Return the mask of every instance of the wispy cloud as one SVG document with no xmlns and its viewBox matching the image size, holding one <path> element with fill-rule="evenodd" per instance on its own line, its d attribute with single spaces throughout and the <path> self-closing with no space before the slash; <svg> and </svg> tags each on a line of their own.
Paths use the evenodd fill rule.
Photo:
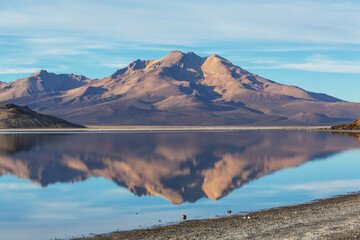
<svg viewBox="0 0 360 240">
<path fill-rule="evenodd" d="M 55 49 L 49 49 L 42 51 L 37 52 L 36 55 L 53 55 L 57 56 L 72 55 L 79 55 L 84 54 L 87 52 L 77 50 L 75 49 L 57 48 Z"/>
<path fill-rule="evenodd" d="M 325 55 L 321 55 L 317 54 L 309 57 L 300 62 L 292 63 L 285 63 L 281 61 L 271 60 L 265 60 L 259 59 L 259 61 L 251 60 L 247 61 L 247 63 L 253 63 L 253 65 L 249 65 L 244 68 L 251 69 L 291 69 L 307 71 L 316 72 L 339 73 L 360 73 L 360 60 L 350 60 L 332 59 Z"/>
<path fill-rule="evenodd" d="M 130 62 L 124 63 L 126 62 L 120 63 L 114 62 L 116 63 L 103 63 L 102 65 L 106 67 L 113 68 L 122 68 L 126 67 L 129 63 Z"/>
<path fill-rule="evenodd" d="M 291 52 L 310 51 L 326 51 L 339 49 L 339 47 L 335 46 L 294 46 L 290 47 L 286 47 L 268 48 L 261 48 L 254 51 L 263 52 Z"/>
<path fill-rule="evenodd" d="M 1 69 L 0 67 L 0 74 L 11 74 L 28 73 L 32 73 L 36 72 L 40 70 L 40 68 L 11 68 Z"/>
<path fill-rule="evenodd" d="M 28 37 L 27 41 L 32 43 L 49 44 L 54 44 L 69 43 L 73 43 L 73 42 L 78 40 L 77 38 L 71 37 L 55 37 L 41 36 L 43 37 L 29 38 Z"/>
<path fill-rule="evenodd" d="M 242 40 L 247 39 L 288 41 L 297 42 L 344 43 L 360 43 L 360 17 L 358 13 L 360 9 L 360 3 L 353 1 L 342 2 L 336 1 L 285 1 L 279 0 L 270 2 L 262 0 L 258 1 L 225 1 L 220 4 L 216 1 L 166 1 L 162 0 L 152 1 L 114 1 L 109 0 L 101 1 L 87 1 L 83 0 L 75 1 L 66 0 L 62 1 L 32 1 L 18 0 L 15 6 L 11 1 L 2 3 L 0 11 L 0 29 L 3 34 L 20 33 L 24 36 L 38 34 L 42 37 L 48 35 L 67 35 L 94 38 L 111 38 L 120 41 L 132 41 L 152 43 L 185 45 L 198 44 L 207 39 L 215 39 Z"/>
<path fill-rule="evenodd" d="M 360 73 L 360 61 L 338 60 L 329 59 L 329 58 L 323 56 L 317 55 L 316 56 L 310 57 L 306 62 L 300 63 L 294 63 L 284 64 L 280 67 L 282 68 L 289 69 L 295 69 L 308 71 L 321 72 L 347 73 Z"/>
</svg>

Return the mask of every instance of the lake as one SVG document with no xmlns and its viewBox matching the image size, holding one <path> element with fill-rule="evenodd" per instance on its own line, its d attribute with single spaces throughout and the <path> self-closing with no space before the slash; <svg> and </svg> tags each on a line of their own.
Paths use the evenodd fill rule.
<svg viewBox="0 0 360 240">
<path fill-rule="evenodd" d="M 344 135 L 325 132 L 292 131 L 278 130 L 246 130 L 226 132 L 117 132 L 95 133 L 36 133 L 26 134 L 12 133 L 0 134 L 0 240 L 26 240 L 57 239 L 128 229 L 148 227 L 161 224 L 175 223 L 181 221 L 181 215 L 185 214 L 190 219 L 210 218 L 228 215 L 226 211 L 231 210 L 233 214 L 305 202 L 317 199 L 360 190 L 360 144 L 358 135 Z"/>
</svg>

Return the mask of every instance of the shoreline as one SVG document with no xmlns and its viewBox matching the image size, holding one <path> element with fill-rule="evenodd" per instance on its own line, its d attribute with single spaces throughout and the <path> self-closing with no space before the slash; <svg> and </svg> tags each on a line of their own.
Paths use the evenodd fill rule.
<svg viewBox="0 0 360 240">
<path fill-rule="evenodd" d="M 360 238 L 360 193 L 348 193 L 350 194 L 331 197 L 326 199 L 315 200 L 311 202 L 296 205 L 286 206 L 249 213 L 245 215 L 236 215 L 204 220 L 189 220 L 173 225 L 159 226 L 147 229 L 138 229 L 126 231 L 120 231 L 104 234 L 94 235 L 90 237 L 72 238 L 72 240 L 95 240 L 136 239 L 355 239 Z"/>
<path fill-rule="evenodd" d="M 296 130 L 319 131 L 330 131 L 330 126 L 94 126 L 86 126 L 86 128 L 36 128 L 30 129 L 24 128 L 0 129 L 0 133 L 64 133 L 62 132 L 70 133 L 93 132 L 150 132 L 154 131 L 165 132 L 190 131 L 230 131 L 253 130 Z"/>
</svg>

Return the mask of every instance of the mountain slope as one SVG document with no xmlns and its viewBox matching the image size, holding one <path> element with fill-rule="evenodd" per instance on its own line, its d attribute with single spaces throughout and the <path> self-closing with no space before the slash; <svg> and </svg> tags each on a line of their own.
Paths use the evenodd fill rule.
<svg viewBox="0 0 360 240">
<path fill-rule="evenodd" d="M 55 93 L 61 91 L 77 88 L 90 82 L 91 80 L 81 75 L 67 74 L 60 74 L 48 73 L 45 69 L 40 71 L 29 76 L 30 77 L 23 78 L 5 85 L 0 85 L 0 100 L 4 100 L 13 99 L 32 96 L 40 94 L 44 94 Z"/>
<path fill-rule="evenodd" d="M 331 127 L 332 130 L 360 130 L 360 118 L 359 118 L 352 123 L 348 124 L 344 124 Z"/>
<path fill-rule="evenodd" d="M 101 80 L 91 80 L 84 77 L 72 75 L 52 75 L 54 79 L 63 79 L 58 81 L 69 85 L 55 86 L 50 79 L 34 81 L 41 83 L 39 88 L 36 84 L 36 91 L 29 87 L 18 89 L 22 82 L 31 82 L 29 78 L 21 79 L 11 83 L 4 87 L 0 86 L 0 101 L 10 100 L 18 104 L 27 104 L 37 110 L 59 116 L 83 124 L 96 124 L 165 125 L 324 125 L 345 122 L 356 118 L 360 110 L 360 103 L 349 103 L 325 94 L 309 92 L 294 86 L 280 84 L 251 73 L 233 64 L 229 61 L 217 55 L 212 55 L 208 57 L 201 57 L 191 52 L 185 54 L 178 51 L 174 51 L 159 60 L 136 60 L 126 67 Z"/>
<path fill-rule="evenodd" d="M 15 128 L 78 128 L 82 126 L 68 122 L 62 119 L 49 115 L 45 115 L 37 113 L 32 110 L 26 106 L 19 106 L 12 104 L 0 104 L 0 128 L 4 129 Z"/>
</svg>

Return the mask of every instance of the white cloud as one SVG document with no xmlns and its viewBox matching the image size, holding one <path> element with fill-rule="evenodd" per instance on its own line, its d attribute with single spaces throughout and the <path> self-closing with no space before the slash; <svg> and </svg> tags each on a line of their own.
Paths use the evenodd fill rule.
<svg viewBox="0 0 360 240">
<path fill-rule="evenodd" d="M 120 46 L 124 46 L 124 44 L 116 43 L 111 42 L 113 41 L 99 41 L 82 39 L 77 37 L 54 37 L 42 36 L 44 37 L 35 38 L 31 38 L 27 39 L 27 41 L 35 46 L 41 46 L 42 48 L 51 47 L 53 48 L 61 46 L 67 46 L 68 48 L 75 49 L 73 48 L 80 49 L 104 49 L 116 47 Z"/>
<path fill-rule="evenodd" d="M 360 73 L 360 61 L 338 60 L 329 59 L 325 56 L 317 55 L 311 57 L 305 62 L 301 63 L 293 63 L 283 64 L 278 68 L 289 69 L 295 69 L 308 71 L 321 72 L 325 72 L 348 73 Z"/>
<path fill-rule="evenodd" d="M 349 66 L 345 63 L 333 61 L 328 61 L 326 62 L 311 62 L 296 64 L 287 64 L 283 65 L 283 68 L 292 69 L 296 69 L 309 71 L 318 72 L 324 72 L 345 73 L 360 73 L 360 62 L 357 63 L 349 62 Z"/>
<path fill-rule="evenodd" d="M 309 51 L 325 51 L 334 50 L 338 50 L 341 48 L 334 46 L 295 46 L 291 47 L 287 47 L 269 48 L 263 48 L 255 50 L 255 51 L 262 52 L 290 52 Z M 359 50 L 359 48 L 356 49 Z"/>
<path fill-rule="evenodd" d="M 0 67 L 0 74 L 11 74 L 28 73 L 34 73 L 40 70 L 40 68 L 11 68 L 1 69 Z"/>
<path fill-rule="evenodd" d="M 103 63 L 102 65 L 106 67 L 113 68 L 123 68 L 127 66 L 130 62 L 126 63 Z"/>
<path fill-rule="evenodd" d="M 301 62 L 293 63 L 286 63 L 279 61 L 271 60 L 266 60 L 258 59 L 260 60 L 253 59 L 243 60 L 247 63 L 252 63 L 256 65 L 242 66 L 246 69 L 292 69 L 308 71 L 315 72 L 321 72 L 344 73 L 360 73 L 360 60 L 350 60 L 332 59 L 325 55 L 314 55 L 306 59 Z"/>
<path fill-rule="evenodd" d="M 353 1 L 316 1 L 312 0 L 300 1 L 285 1 L 281 0 L 271 1 L 227 1 L 219 3 L 218 1 L 166 1 L 162 0 L 152 1 L 124 1 L 107 0 L 101 1 L 86 0 L 72 1 L 68 0 L 60 1 L 32 1 L 18 0 L 16 4 L 5 2 L 0 10 L 0 29 L 2 34 L 39 35 L 43 37 L 49 35 L 57 37 L 67 35 L 83 38 L 99 38 L 125 41 L 183 45 L 201 44 L 205 40 L 242 40 L 246 39 L 328 43 L 360 43 L 360 3 Z"/>
<path fill-rule="evenodd" d="M 86 52 L 85 51 L 81 51 L 76 49 L 60 48 L 54 48 L 52 49 L 48 49 L 41 51 L 37 52 L 36 55 L 53 55 L 58 56 L 73 55 L 77 55 L 86 54 Z"/>
<path fill-rule="evenodd" d="M 23 65 L 33 65 L 37 63 L 36 59 L 32 58 L 24 57 L 10 57 L 6 58 L 0 58 L 0 65 L 5 66 L 9 65 L 10 66 L 16 65 L 20 63 Z"/>
<path fill-rule="evenodd" d="M 42 36 L 44 37 L 30 38 L 27 40 L 30 42 L 44 44 L 52 44 L 67 43 L 71 43 L 78 40 L 77 38 L 67 37 L 48 37 Z"/>
</svg>

